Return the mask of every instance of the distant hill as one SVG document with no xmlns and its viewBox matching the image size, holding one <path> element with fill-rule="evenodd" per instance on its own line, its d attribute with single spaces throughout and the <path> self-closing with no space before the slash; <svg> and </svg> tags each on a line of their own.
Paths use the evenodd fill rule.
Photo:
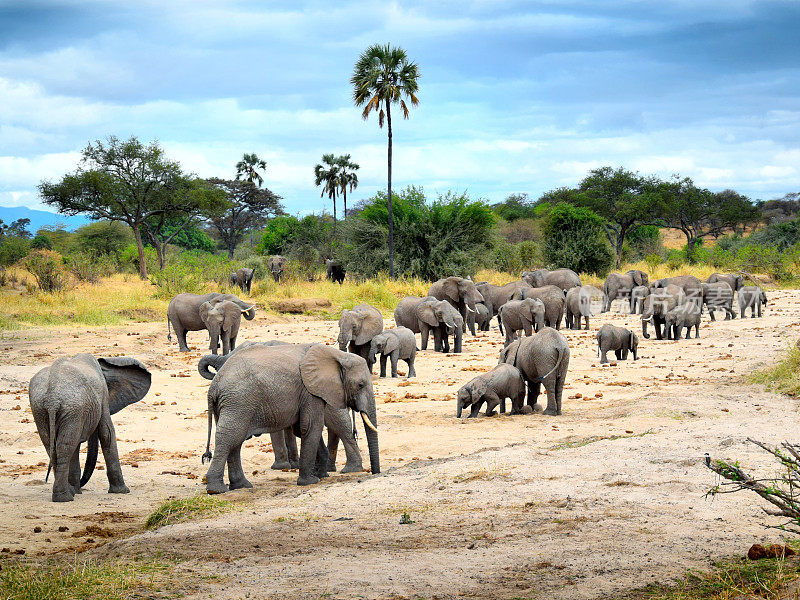
<svg viewBox="0 0 800 600">
<path fill-rule="evenodd" d="M 54 226 L 58 224 L 64 224 L 67 230 L 72 231 L 90 222 L 89 218 L 82 216 L 67 216 L 46 211 L 36 210 L 25 207 L 6 207 L 0 206 L 0 218 L 6 225 L 18 219 L 27 218 L 31 221 L 29 229 L 33 235 L 37 230 L 45 226 Z"/>
</svg>

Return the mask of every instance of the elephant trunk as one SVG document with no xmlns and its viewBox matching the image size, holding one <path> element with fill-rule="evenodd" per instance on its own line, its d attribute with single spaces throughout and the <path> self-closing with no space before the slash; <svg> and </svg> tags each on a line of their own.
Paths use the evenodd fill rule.
<svg viewBox="0 0 800 600">
<path fill-rule="evenodd" d="M 457 418 L 461 418 L 462 417 L 463 407 L 462 402 L 459 398 L 457 401 Z"/>
<path fill-rule="evenodd" d="M 243 306 L 243 314 L 246 320 L 253 320 L 255 316 L 255 305 L 250 305 L 252 306 Z"/>
<path fill-rule="evenodd" d="M 198 367 L 198 371 L 201 375 L 203 377 L 210 380 L 214 379 L 215 375 L 228 359 L 230 355 L 206 355 L 199 360 Z M 209 367 L 213 368 L 214 372 L 209 371 Z"/>
<path fill-rule="evenodd" d="M 97 429 L 91 435 L 88 441 L 87 448 L 87 454 L 84 469 L 80 481 L 80 487 L 84 487 L 90 479 L 94 471 L 98 455 L 98 442 L 99 438 Z"/>
<path fill-rule="evenodd" d="M 642 321 L 642 334 L 645 339 L 650 339 L 650 336 L 647 330 L 647 324 L 650 319 L 651 318 L 644 318 L 643 316 Z"/>
</svg>

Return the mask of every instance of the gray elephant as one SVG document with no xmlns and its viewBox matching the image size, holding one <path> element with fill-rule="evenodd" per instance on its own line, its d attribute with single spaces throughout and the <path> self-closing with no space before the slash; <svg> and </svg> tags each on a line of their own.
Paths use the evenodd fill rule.
<svg viewBox="0 0 800 600">
<path fill-rule="evenodd" d="M 767 306 L 767 297 L 764 291 L 759 286 L 744 286 L 739 289 L 738 296 L 738 304 L 741 318 L 746 318 L 746 309 L 751 308 L 751 318 L 756 318 L 756 312 L 758 317 L 762 317 L 762 306 Z"/>
<path fill-rule="evenodd" d="M 707 282 L 708 284 L 723 282 L 727 283 L 731 288 L 735 292 L 744 286 L 744 276 L 741 274 L 729 274 L 713 273 L 708 277 Z"/>
<path fill-rule="evenodd" d="M 498 318 L 498 326 L 502 335 L 503 333 L 502 324 L 499 317 L 499 308 L 504 304 L 513 298 L 516 293 L 523 289 L 527 289 L 531 287 L 529 284 L 523 281 L 515 281 L 500 286 L 485 282 L 476 283 L 476 288 L 484 298 L 484 303 L 487 307 L 491 315 L 490 319 L 496 315 Z"/>
<path fill-rule="evenodd" d="M 326 265 L 326 277 L 333 282 L 336 283 L 342 284 L 345 278 L 346 270 L 344 266 L 338 261 L 331 259 L 326 259 L 325 263 Z"/>
<path fill-rule="evenodd" d="M 267 266 L 275 282 L 279 282 L 283 279 L 288 262 L 286 257 L 279 255 L 273 255 L 268 258 Z"/>
<path fill-rule="evenodd" d="M 250 293 L 252 281 L 255 273 L 255 269 L 241 268 L 236 271 L 231 273 L 230 278 L 230 282 L 232 286 L 237 286 L 247 293 Z"/>
<path fill-rule="evenodd" d="M 627 329 L 609 324 L 604 324 L 597 332 L 596 337 L 601 364 L 608 363 L 607 352 L 614 351 L 618 360 L 627 360 L 629 352 L 632 353 L 634 362 L 638 357 L 638 336 L 634 333 Z"/>
<path fill-rule="evenodd" d="M 432 305 L 439 321 L 439 325 L 433 329 L 434 337 L 434 350 L 446 353 L 451 352 L 450 339 L 451 335 L 453 338 L 453 347 L 452 352 L 461 354 L 463 346 L 463 340 L 464 322 L 461 315 L 456 308 L 446 301 L 437 301 L 424 302 L 420 306 L 420 310 L 425 311 L 427 302 Z"/>
<path fill-rule="evenodd" d="M 89 354 L 79 354 L 69 358 L 59 358 L 52 365 L 37 372 L 30 381 L 28 391 L 32 413 L 41 440 L 47 451 L 54 474 L 53 502 L 72 501 L 88 481 L 94 469 L 98 451 L 98 440 L 102 448 L 109 484 L 109 493 L 128 493 L 129 489 L 125 484 L 119 460 L 115 430 L 111 416 L 125 407 L 142 399 L 150 388 L 151 374 L 138 360 L 122 357 L 96 358 Z M 79 456 L 81 443 L 89 441 L 83 476 L 80 470 Z"/>
<path fill-rule="evenodd" d="M 681 339 L 681 332 L 686 329 L 685 339 L 690 339 L 692 326 L 695 328 L 695 337 L 699 338 L 699 329 L 701 318 L 701 309 L 693 302 L 687 301 L 670 310 L 665 316 L 665 322 L 666 338 L 677 340 Z"/>
<path fill-rule="evenodd" d="M 565 323 L 567 328 L 577 330 L 581 330 L 581 320 L 585 319 L 585 329 L 589 330 L 589 320 L 592 315 L 591 308 L 591 297 L 593 293 L 599 293 L 599 290 L 590 286 L 582 286 L 568 289 L 565 300 Z"/>
<path fill-rule="evenodd" d="M 680 275 L 675 277 L 664 278 L 654 281 L 651 285 L 651 289 L 665 288 L 670 285 L 676 286 L 682 289 L 685 295 L 686 300 L 695 303 L 698 308 L 702 307 L 703 297 L 703 292 L 701 283 L 698 278 L 691 275 Z"/>
<path fill-rule="evenodd" d="M 643 286 L 637 286 L 632 289 L 630 295 L 630 314 L 640 314 L 643 312 L 645 299 L 651 294 L 651 287 L 642 285 Z"/>
<path fill-rule="evenodd" d="M 398 377 L 397 369 L 399 360 L 404 360 L 408 366 L 408 372 L 407 377 L 415 377 L 416 338 L 413 331 L 405 327 L 399 326 L 392 329 L 386 330 L 372 338 L 369 354 L 369 362 L 374 364 L 376 355 L 380 353 L 380 377 L 386 377 L 386 369 L 387 359 L 391 359 L 391 377 Z"/>
<path fill-rule="evenodd" d="M 582 286 L 581 281 L 577 273 L 570 269 L 562 268 L 551 271 L 547 269 L 537 269 L 533 271 L 526 271 L 522 273 L 521 279 L 527 283 L 532 287 L 543 287 L 549 285 L 554 285 L 560 288 L 565 293 L 572 288 Z"/>
<path fill-rule="evenodd" d="M 561 415 L 563 388 L 568 370 L 570 354 L 568 341 L 561 333 L 547 326 L 531 337 L 525 337 L 512 343 L 501 351 L 499 363 L 509 363 L 518 368 L 527 384 L 528 392 L 527 404 L 534 410 L 540 390 L 540 385 L 544 384 L 547 394 L 547 406 L 543 413 L 547 415 Z M 523 412 L 522 405 L 512 405 L 512 414 Z"/>
<path fill-rule="evenodd" d="M 525 336 L 530 336 L 535 331 L 539 331 L 544 325 L 545 306 L 541 299 L 535 298 L 527 298 L 523 300 L 511 300 L 500 307 L 500 319 L 505 329 L 505 346 L 516 340 L 517 332 L 523 331 Z"/>
<path fill-rule="evenodd" d="M 245 440 L 255 435 L 282 432 L 288 428 L 301 438 L 298 485 L 314 484 L 327 475 L 329 455 L 322 438 L 322 430 L 330 411 L 353 410 L 361 414 L 365 427 L 372 473 L 380 473 L 376 410 L 371 376 L 362 357 L 320 344 L 266 346 L 254 344 L 230 354 L 213 379 L 208 391 L 208 440 L 203 460 L 212 459 L 206 477 L 208 494 L 223 493 L 229 489 L 223 482 L 224 470 L 227 463 L 231 489 L 253 487 L 246 478 L 241 463 L 241 447 Z M 211 433 L 214 420 L 216 424 L 214 455 L 210 450 Z"/>
<path fill-rule="evenodd" d="M 490 372 L 477 376 L 460 388 L 457 394 L 457 418 L 461 418 L 463 409 L 471 405 L 470 418 L 476 417 L 484 403 L 486 403 L 486 416 L 493 416 L 495 408 L 500 405 L 500 413 L 505 413 L 505 398 L 510 398 L 513 406 L 522 407 L 524 403 L 526 390 L 525 382 L 520 371 L 512 365 L 503 363 L 498 365 Z"/>
<path fill-rule="evenodd" d="M 476 303 L 485 301 L 483 297 L 476 287 L 472 280 L 459 277 L 448 277 L 437 281 L 430 287 L 428 294 L 440 300 L 449 302 L 457 309 L 460 314 L 465 328 L 467 321 L 467 311 L 476 311 Z M 475 336 L 474 324 L 470 331 Z"/>
<path fill-rule="evenodd" d="M 456 327 L 461 327 L 461 317 L 449 302 L 438 300 L 434 297 L 419 298 L 410 296 L 401 299 L 396 308 L 394 314 L 395 321 L 398 326 L 406 327 L 415 333 L 419 332 L 421 336 L 421 350 L 427 350 L 429 335 L 433 332 L 435 352 L 442 351 L 444 340 L 448 335 L 452 335 L 456 338 L 454 344 L 461 350 L 462 336 L 461 329 L 456 333 Z"/>
<path fill-rule="evenodd" d="M 613 301 L 618 298 L 629 298 L 632 290 L 637 286 L 647 286 L 649 281 L 648 275 L 640 270 L 633 269 L 628 271 L 623 275 L 616 273 L 612 273 L 608 275 L 604 283 L 603 291 L 604 295 L 604 304 L 601 312 L 608 312 Z"/>
<path fill-rule="evenodd" d="M 472 330 L 474 328 L 478 331 L 490 331 L 490 320 L 492 316 L 488 307 L 484 302 L 476 303 L 476 308 L 475 312 L 469 311 L 467 316 L 469 328 Z"/>
<path fill-rule="evenodd" d="M 726 280 L 712 283 L 701 283 L 703 303 L 708 310 L 711 320 L 715 321 L 715 311 L 722 310 L 725 314 L 725 321 L 736 317 L 733 308 L 733 303 L 734 291 Z"/>
<path fill-rule="evenodd" d="M 226 300 L 218 303 L 206 302 L 199 306 L 199 314 L 209 333 L 210 339 L 209 347 L 213 355 L 217 354 L 220 338 L 222 342 L 223 354 L 227 354 L 235 349 L 242 314 L 247 312 L 253 307 L 241 308 L 233 301 Z"/>
<path fill-rule="evenodd" d="M 252 320 L 255 315 L 255 307 L 250 305 L 230 294 L 211 293 L 202 295 L 187 293 L 182 293 L 174 297 L 169 304 L 167 312 L 168 332 L 168 340 L 172 340 L 170 324 L 174 330 L 178 339 L 180 351 L 186 352 L 190 351 L 186 339 L 187 332 L 203 330 L 207 328 L 200 314 L 200 306 L 207 302 L 214 304 L 226 301 L 231 301 L 238 305 L 240 309 L 248 311 L 243 313 L 246 320 Z"/>
<path fill-rule="evenodd" d="M 557 286 L 548 285 L 543 287 L 535 288 L 530 287 L 519 289 L 513 296 L 513 300 L 522 300 L 528 298 L 538 298 L 544 303 L 545 309 L 545 325 L 556 329 L 560 329 L 561 320 L 565 309 L 565 297 L 563 291 Z"/>
<path fill-rule="evenodd" d="M 641 316 L 642 328 L 642 334 L 645 339 L 649 339 L 650 337 L 647 331 L 647 326 L 649 322 L 653 323 L 656 333 L 656 339 L 662 340 L 662 328 L 665 323 L 665 318 L 667 313 L 678 305 L 685 301 L 685 295 L 682 288 L 675 285 L 668 285 L 664 288 L 652 288 L 651 293 L 645 300 L 644 305 L 644 309 Z"/>
<path fill-rule="evenodd" d="M 358 355 L 365 359 L 371 373 L 374 362 L 370 360 L 370 345 L 372 338 L 382 332 L 384 327 L 382 314 L 369 304 L 363 303 L 350 310 L 346 309 L 342 311 L 339 322 L 338 346 L 341 351 L 348 351 Z"/>
</svg>

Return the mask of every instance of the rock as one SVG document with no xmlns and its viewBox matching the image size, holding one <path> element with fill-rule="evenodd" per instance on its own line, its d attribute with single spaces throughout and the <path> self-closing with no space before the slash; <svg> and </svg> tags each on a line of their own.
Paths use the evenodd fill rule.
<svg viewBox="0 0 800 600">
<path fill-rule="evenodd" d="M 787 545 L 773 544 L 766 547 L 757 543 L 752 545 L 748 552 L 748 558 L 751 560 L 758 560 L 770 558 L 781 558 L 796 555 L 796 553 L 792 548 Z"/>
</svg>

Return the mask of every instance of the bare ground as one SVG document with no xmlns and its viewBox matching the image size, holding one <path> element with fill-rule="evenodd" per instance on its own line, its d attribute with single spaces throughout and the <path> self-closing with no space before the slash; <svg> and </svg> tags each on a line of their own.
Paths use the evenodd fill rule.
<svg viewBox="0 0 800 600">
<path fill-rule="evenodd" d="M 315 487 L 297 488 L 296 473 L 270 471 L 272 457 L 268 435 L 248 441 L 242 460 L 255 489 L 228 493 L 238 508 L 231 513 L 143 532 L 143 520 L 163 499 L 203 493 L 201 458 L 206 436 L 206 382 L 195 372 L 200 351 L 184 354 L 167 342 L 162 322 L 109 328 L 42 329 L 5 333 L 0 339 L 7 360 L 0 369 L 0 411 L 5 416 L 0 438 L 0 548 L 10 553 L 70 556 L 76 550 L 89 557 L 167 554 L 179 558 L 186 597 L 367 598 L 590 598 L 615 596 L 656 581 L 666 581 L 720 557 L 744 553 L 752 542 L 776 541 L 779 533 L 762 528 L 767 519 L 754 498 L 736 494 L 709 500 L 703 496 L 716 479 L 703 465 L 703 455 L 738 460 L 750 469 L 773 469 L 767 457 L 745 441 L 748 436 L 772 443 L 800 439 L 796 401 L 745 383 L 744 374 L 769 362 L 798 336 L 800 291 L 773 292 L 766 318 L 703 323 L 700 339 L 675 342 L 642 340 L 639 359 L 600 368 L 593 336 L 604 321 L 638 328 L 639 318 L 613 313 L 593 318 L 592 331 L 568 332 L 572 355 L 562 417 L 506 416 L 459 421 L 455 417 L 455 392 L 463 382 L 494 365 L 503 340 L 497 330 L 467 338 L 463 355 L 418 354 L 416 380 L 376 380 L 383 474 L 336 474 Z M 47 459 L 28 408 L 27 380 L 56 357 L 79 352 L 134 355 L 153 369 L 153 385 L 146 399 L 114 416 L 130 495 L 109 495 L 102 469 L 73 503 L 53 504 L 44 477 Z M 334 343 L 335 322 L 260 318 L 243 324 L 240 341 L 273 339 Z M 195 332 L 189 342 L 202 348 L 205 336 Z M 401 526 L 404 511 L 415 522 Z"/>
</svg>

